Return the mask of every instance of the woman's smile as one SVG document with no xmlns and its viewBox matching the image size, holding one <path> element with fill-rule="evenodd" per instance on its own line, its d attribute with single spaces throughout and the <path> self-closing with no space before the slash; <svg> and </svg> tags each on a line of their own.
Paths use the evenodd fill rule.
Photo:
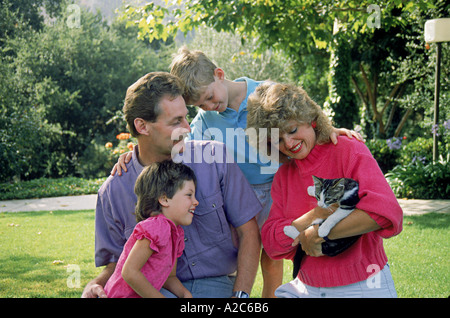
<svg viewBox="0 0 450 318">
<path fill-rule="evenodd" d="M 286 133 L 283 133 L 280 139 L 278 147 L 281 152 L 287 156 L 292 158 L 301 160 L 307 157 L 311 150 L 313 149 L 316 142 L 316 138 L 315 131 L 309 123 L 301 123 L 292 120 L 286 123 L 287 130 L 285 128 Z"/>
<path fill-rule="evenodd" d="M 289 149 L 289 151 L 295 154 L 296 153 L 297 153 L 301 150 L 303 142 L 299 142 L 298 144 L 293 147 Z"/>
</svg>

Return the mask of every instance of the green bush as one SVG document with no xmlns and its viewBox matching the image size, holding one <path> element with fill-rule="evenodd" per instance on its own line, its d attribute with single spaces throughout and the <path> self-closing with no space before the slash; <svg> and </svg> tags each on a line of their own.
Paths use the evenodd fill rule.
<svg viewBox="0 0 450 318">
<path fill-rule="evenodd" d="M 448 199 L 450 196 L 450 167 L 448 158 L 439 162 L 424 164 L 421 160 L 417 160 L 413 163 L 406 165 L 398 165 L 385 175 L 392 189 L 397 197 L 405 198 L 426 199 Z"/>
<path fill-rule="evenodd" d="M 407 138 L 395 138 L 395 137 L 387 140 L 379 139 L 368 140 L 366 144 L 373 154 L 396 196 L 400 198 L 433 199 L 447 199 L 450 195 L 450 175 L 449 156 L 446 158 L 441 157 L 440 161 L 433 164 L 432 160 L 433 139 L 420 137 L 410 142 L 406 142 Z M 438 148 L 444 149 L 441 143 Z"/>
<path fill-rule="evenodd" d="M 428 163 L 432 161 L 433 157 L 432 153 L 433 147 L 433 138 L 426 138 L 420 137 L 406 144 L 403 148 L 400 153 L 400 157 L 398 159 L 398 164 L 407 165 L 414 162 L 418 160 L 424 163 Z"/>
<path fill-rule="evenodd" d="M 53 179 L 43 178 L 25 181 L 0 183 L 0 200 L 26 199 L 33 198 L 38 198 L 75 195 L 90 194 L 95 194 L 106 179 L 106 177 L 102 178 L 87 180 L 87 179 L 72 177 L 67 177 L 69 178 Z"/>
<path fill-rule="evenodd" d="M 400 157 L 400 150 L 394 147 L 390 147 L 386 140 L 382 139 L 374 139 L 365 141 L 367 146 L 378 163 L 383 173 L 386 173 L 397 165 L 397 162 Z"/>
<path fill-rule="evenodd" d="M 104 167 L 104 144 L 118 133 L 126 129 L 121 114 L 124 96 L 129 85 L 148 72 L 167 70 L 173 48 L 161 45 L 157 50 L 147 43 L 137 40 L 119 23 L 106 24 L 100 16 L 81 10 L 81 23 L 79 28 L 70 28 L 66 22 L 70 13 L 64 10 L 50 23 L 43 24 L 39 30 L 33 30 L 26 20 L 18 21 L 13 36 L 3 38 L 0 30 L 0 106 L 0 165 L 4 168 L 0 172 L 0 182 L 11 181 L 13 177 L 28 180 L 44 177 L 57 178 L 68 176 L 79 176 L 88 178 L 107 175 L 112 167 Z M 9 9 L 0 6 L 2 14 Z M 91 144 L 94 139 L 97 145 Z"/>
</svg>

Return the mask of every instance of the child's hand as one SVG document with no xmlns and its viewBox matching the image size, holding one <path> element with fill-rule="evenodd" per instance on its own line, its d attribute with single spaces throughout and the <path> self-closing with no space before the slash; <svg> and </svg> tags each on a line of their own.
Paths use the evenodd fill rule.
<svg viewBox="0 0 450 318">
<path fill-rule="evenodd" d="M 118 161 L 114 166 L 110 174 L 112 175 L 110 176 L 114 176 L 116 172 L 120 177 L 122 174 L 122 170 L 127 173 L 127 169 L 126 164 L 130 162 L 132 158 L 132 155 L 133 151 L 129 151 L 129 152 L 121 154 L 119 157 Z"/>
<path fill-rule="evenodd" d="M 186 289 L 186 290 L 182 296 L 181 298 L 193 298 L 193 297 L 190 291 Z"/>
<path fill-rule="evenodd" d="M 358 141 L 365 142 L 365 141 L 362 135 L 359 133 L 355 131 L 344 128 L 333 128 L 333 131 L 330 136 L 332 143 L 336 145 L 338 141 L 337 138 L 337 136 L 341 135 L 345 135 L 349 138 L 352 139 L 354 136 Z"/>
</svg>

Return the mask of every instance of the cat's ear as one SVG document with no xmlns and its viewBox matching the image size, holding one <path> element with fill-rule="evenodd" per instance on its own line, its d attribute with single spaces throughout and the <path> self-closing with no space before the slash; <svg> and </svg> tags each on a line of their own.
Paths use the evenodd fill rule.
<svg viewBox="0 0 450 318">
<path fill-rule="evenodd" d="M 341 188 L 345 188 L 345 179 L 343 178 L 339 178 L 341 179 L 337 179 L 333 180 L 332 188 L 338 189 Z"/>
<path fill-rule="evenodd" d="M 315 185 L 322 185 L 323 183 L 323 179 L 315 176 L 312 176 L 313 180 Z"/>
</svg>

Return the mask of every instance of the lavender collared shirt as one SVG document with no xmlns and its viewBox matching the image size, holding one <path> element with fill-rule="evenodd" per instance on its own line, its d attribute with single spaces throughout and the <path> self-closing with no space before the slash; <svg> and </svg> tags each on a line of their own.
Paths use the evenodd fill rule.
<svg viewBox="0 0 450 318">
<path fill-rule="evenodd" d="M 236 271 L 237 267 L 237 245 L 235 240 L 236 236 L 234 229 L 246 223 L 258 214 L 262 209 L 259 201 L 244 175 L 236 163 L 227 163 L 226 149 L 223 143 L 212 141 L 187 141 L 186 149 L 181 156 L 175 156 L 173 160 L 182 162 L 193 169 L 197 178 L 196 198 L 199 202 L 191 225 L 183 227 L 185 234 L 185 249 L 177 264 L 177 275 L 181 281 L 217 276 L 228 275 Z M 118 261 L 124 245 L 136 225 L 134 210 L 137 198 L 134 192 L 134 184 L 139 174 L 145 168 L 138 162 L 138 148 L 136 145 L 131 161 L 127 165 L 128 172 L 118 176 L 110 176 L 101 187 L 98 193 L 96 212 L 95 233 L 95 260 L 96 266 L 103 266 L 109 263 Z"/>
</svg>

